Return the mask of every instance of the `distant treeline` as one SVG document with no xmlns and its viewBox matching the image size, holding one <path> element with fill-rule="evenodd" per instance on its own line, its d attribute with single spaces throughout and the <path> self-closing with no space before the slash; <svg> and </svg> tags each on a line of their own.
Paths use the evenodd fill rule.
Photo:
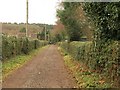
<svg viewBox="0 0 120 90">
<path fill-rule="evenodd" d="M 28 23 L 28 25 L 37 25 L 41 27 L 44 27 L 45 25 L 49 28 L 52 29 L 54 25 L 50 24 L 46 24 L 36 23 Z M 11 24 L 22 25 L 20 24 L 26 25 L 26 23 L 19 23 L 13 22 L 15 23 L 9 22 L 1 22 L 4 24 Z"/>
</svg>

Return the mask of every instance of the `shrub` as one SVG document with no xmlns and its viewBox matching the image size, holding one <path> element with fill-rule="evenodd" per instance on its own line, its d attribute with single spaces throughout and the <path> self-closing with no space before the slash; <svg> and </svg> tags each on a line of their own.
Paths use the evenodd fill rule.
<svg viewBox="0 0 120 90">
<path fill-rule="evenodd" d="M 76 60 L 78 60 L 85 64 L 86 65 L 92 70 L 94 70 L 101 74 L 105 75 L 112 83 L 114 80 L 114 83 L 119 81 L 120 75 L 120 67 L 118 67 L 118 60 L 120 51 L 119 50 L 117 47 L 118 47 L 118 41 L 114 41 L 108 44 L 106 44 L 106 46 L 100 49 L 100 51 L 94 51 L 94 47 L 92 42 L 70 42 L 72 43 L 62 42 L 58 44 L 67 52 Z M 96 52 L 97 54 L 99 52 L 99 53 L 96 57 Z"/>
<path fill-rule="evenodd" d="M 8 59 L 14 56 L 22 54 L 30 54 L 28 53 L 34 49 L 36 49 L 43 46 L 47 45 L 48 42 L 36 40 L 30 40 L 27 38 L 18 38 L 13 36 L 9 37 L 5 36 L 2 36 L 2 58 L 3 60 Z"/>
<path fill-rule="evenodd" d="M 24 27 L 20 29 L 20 32 L 25 33 L 26 31 L 26 27 L 25 29 Z"/>
</svg>

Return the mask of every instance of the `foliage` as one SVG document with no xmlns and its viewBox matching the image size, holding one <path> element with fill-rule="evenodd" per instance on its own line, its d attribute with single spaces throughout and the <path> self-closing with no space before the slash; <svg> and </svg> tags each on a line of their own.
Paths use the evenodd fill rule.
<svg viewBox="0 0 120 90">
<path fill-rule="evenodd" d="M 63 4 L 63 8 L 60 10 L 58 10 L 58 16 L 64 25 L 68 32 L 70 37 L 71 41 L 79 40 L 78 34 L 80 33 L 76 30 L 82 31 L 83 23 L 91 23 L 87 25 L 91 25 L 93 29 L 93 39 L 91 45 L 90 43 L 82 42 L 75 42 L 67 43 L 65 42 L 61 43 L 63 48 L 68 52 L 69 52 L 71 56 L 78 60 L 80 60 L 90 68 L 106 76 L 110 82 L 114 82 L 114 83 L 118 88 L 120 85 L 120 18 L 120 2 L 106 2 L 102 3 L 100 2 L 94 3 L 96 2 L 79 3 L 65 2 L 61 4 Z M 76 15 L 75 10 L 81 10 L 76 8 L 80 8 L 81 6 L 85 13 L 85 15 L 90 22 L 84 22 L 85 19 L 81 20 L 81 16 L 76 18 L 75 16 Z M 82 23 L 79 22 L 81 21 Z M 83 24 L 86 25 L 88 24 Z M 77 40 L 76 38 L 77 36 Z"/>
<path fill-rule="evenodd" d="M 46 31 L 45 31 L 45 27 L 44 26 L 42 32 L 40 32 L 37 34 L 37 38 L 40 40 L 45 40 L 45 32 L 46 32 L 46 39 L 48 40 L 49 37 L 47 36 L 50 35 L 50 30 L 47 29 L 47 28 L 46 26 Z"/>
<path fill-rule="evenodd" d="M 69 68 L 75 79 L 77 83 L 77 87 L 80 88 L 111 88 L 112 86 L 113 85 L 109 82 L 108 82 L 101 78 L 99 74 L 90 70 L 90 69 L 86 67 L 88 66 L 86 66 L 79 61 L 75 61 L 69 54 L 67 55 L 66 55 L 64 50 L 60 48 L 59 49 L 61 52 L 63 56 L 64 54 L 64 59 L 65 65 Z"/>
<path fill-rule="evenodd" d="M 64 26 L 61 22 L 61 21 L 58 20 L 56 23 L 56 25 L 54 25 L 53 30 L 52 29 L 50 33 L 51 37 L 51 42 L 55 42 L 53 43 L 66 40 L 67 38 L 66 39 L 67 34 L 65 30 Z"/>
<path fill-rule="evenodd" d="M 4 60 L 12 57 L 17 55 L 24 54 L 30 54 L 28 53 L 34 49 L 38 49 L 36 48 L 41 47 L 47 44 L 47 42 L 36 40 L 30 40 L 27 38 L 19 38 L 12 36 L 14 37 L 10 36 L 12 37 L 2 36 L 2 59 Z"/>
<path fill-rule="evenodd" d="M 40 31 L 37 35 L 37 38 L 40 40 L 45 40 L 45 31 L 43 29 L 41 33 Z"/>
<path fill-rule="evenodd" d="M 79 41 L 81 36 L 82 36 L 81 27 L 79 20 L 76 19 L 76 10 L 79 6 L 79 3 L 64 2 L 61 4 L 63 4 L 63 8 L 65 9 L 60 9 L 56 12 L 59 13 L 57 15 L 59 18 L 61 22 L 62 22 L 66 29 L 69 37 L 70 41 Z"/>
<path fill-rule="evenodd" d="M 119 20 L 120 14 L 120 2 L 109 3 L 105 2 L 106 3 L 84 3 L 84 10 L 85 10 L 87 15 L 93 20 L 97 28 L 98 28 L 96 33 L 100 34 L 99 35 L 99 37 L 101 40 L 104 39 L 109 40 L 107 39 L 120 40 L 120 35 L 119 37 L 120 31 L 120 26 L 119 28 L 120 24 L 120 18 Z"/>
<path fill-rule="evenodd" d="M 93 47 L 94 45 L 93 51 L 94 55 L 94 60 L 96 63 L 95 67 L 96 69 L 104 72 L 104 68 L 105 70 L 105 71 L 110 73 L 107 67 L 111 68 L 112 76 L 112 80 L 118 82 L 116 85 L 119 86 L 120 84 L 120 41 L 119 43 L 120 37 L 120 18 L 120 2 L 115 2 L 107 3 L 109 2 L 101 3 L 95 3 L 91 2 L 93 3 L 83 3 L 84 12 L 85 11 L 87 16 L 90 17 L 90 20 L 94 21 L 94 26 L 95 24 L 96 28 L 94 31 L 94 36 Z M 114 41 L 114 45 L 113 43 Z M 114 59 L 113 57 L 114 55 Z M 109 76 L 111 76 L 110 74 Z M 110 47 L 112 48 L 109 48 Z"/>
<path fill-rule="evenodd" d="M 59 45 L 67 52 L 76 60 L 78 60 L 82 62 L 87 66 L 93 71 L 95 71 L 99 73 L 108 79 L 108 81 L 112 83 L 113 81 L 115 85 L 116 82 L 118 82 L 119 78 L 118 76 L 119 72 L 118 74 L 119 68 L 117 66 L 118 62 L 117 60 L 119 56 L 118 57 L 117 43 L 119 42 L 115 41 L 117 42 L 113 42 L 103 49 L 101 51 L 102 54 L 98 55 L 100 56 L 96 56 L 96 53 L 95 55 L 93 48 L 94 50 L 94 46 L 92 42 L 74 42 L 68 43 L 64 42 L 60 42 Z M 98 61 L 95 60 L 100 60 Z M 116 84 L 117 85 L 118 85 L 118 83 Z M 115 86 L 117 87 L 119 86 Z M 103 62 L 100 62 L 101 61 Z"/>
<path fill-rule="evenodd" d="M 26 27 L 25 29 L 24 27 L 20 29 L 20 32 L 25 33 L 26 31 Z"/>
</svg>

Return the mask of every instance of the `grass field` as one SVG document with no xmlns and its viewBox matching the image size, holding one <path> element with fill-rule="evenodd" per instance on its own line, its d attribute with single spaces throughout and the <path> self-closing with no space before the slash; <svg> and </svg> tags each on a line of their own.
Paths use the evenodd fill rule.
<svg viewBox="0 0 120 90">
<path fill-rule="evenodd" d="M 19 37 L 21 37 L 25 35 L 25 32 L 20 32 L 21 30 L 22 29 L 26 27 L 25 24 L 9 24 L 3 23 L 2 26 L 2 33 L 3 33 L 7 35 L 17 36 L 16 35 Z M 33 24 L 29 24 L 28 27 L 28 31 L 29 29 L 28 33 L 29 35 L 33 35 L 34 37 L 34 34 L 38 34 L 37 33 L 42 31 L 43 29 L 43 27 L 38 25 Z"/>
</svg>

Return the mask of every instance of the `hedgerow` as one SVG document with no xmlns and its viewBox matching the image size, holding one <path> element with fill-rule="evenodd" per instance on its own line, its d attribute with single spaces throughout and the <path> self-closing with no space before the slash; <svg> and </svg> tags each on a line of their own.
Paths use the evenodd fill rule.
<svg viewBox="0 0 120 90">
<path fill-rule="evenodd" d="M 114 81 L 117 84 L 115 84 L 117 87 L 120 86 L 120 26 L 119 28 L 120 22 L 120 18 L 119 20 L 120 14 L 120 2 L 115 2 L 109 3 L 111 2 L 99 3 L 101 2 L 97 3 L 92 2 L 90 3 L 85 3 L 83 4 L 83 8 L 86 14 L 90 19 L 90 21 L 93 21 L 96 28 L 96 29 L 93 30 L 94 34 L 93 37 L 93 43 L 94 49 L 93 47 L 94 57 L 94 62 L 96 62 L 95 67 L 95 69 L 100 71 L 101 72 L 108 72 L 108 76 L 112 77 L 111 78 L 110 80 Z"/>
<path fill-rule="evenodd" d="M 120 50 L 119 52 L 117 48 L 118 46 L 118 41 L 114 41 L 112 42 L 108 45 L 102 48 L 101 51 L 97 51 L 101 53 L 97 56 L 96 57 L 96 52 L 94 50 L 94 44 L 91 42 L 74 42 L 76 41 L 68 43 L 66 42 L 62 42 L 58 44 L 67 52 L 76 60 L 78 60 L 83 63 L 91 69 L 91 71 L 95 71 L 101 74 L 106 77 L 107 77 L 107 78 L 110 82 L 114 82 L 115 86 L 116 85 L 120 84 L 118 83 L 120 71 L 120 67 L 116 66 L 118 65 L 118 61 L 117 61 L 119 57 L 118 51 L 120 54 Z"/>
<path fill-rule="evenodd" d="M 2 36 L 2 60 L 8 59 L 14 56 L 22 54 L 30 54 L 28 53 L 34 49 L 36 49 L 43 46 L 47 44 L 48 43 L 44 41 L 34 40 L 30 40 L 27 38 L 18 38 L 14 36 L 9 37 L 5 36 Z"/>
<path fill-rule="evenodd" d="M 82 7 L 84 14 L 84 15 L 86 18 L 85 22 L 83 17 L 81 23 L 89 23 L 90 27 L 92 27 L 93 31 L 92 29 L 93 36 L 92 37 L 92 42 L 91 44 L 78 42 L 66 43 L 62 43 L 62 47 L 66 50 L 76 59 L 81 61 L 87 65 L 88 65 L 88 67 L 100 73 L 100 74 L 104 74 L 108 79 L 116 85 L 116 87 L 120 87 L 120 18 L 120 2 L 87 2 L 76 4 L 78 3 L 70 2 L 65 2 L 65 5 L 63 2 L 63 7 L 62 12 L 57 13 L 59 14 L 66 17 L 71 20 L 67 21 L 63 17 L 59 16 L 59 17 L 63 24 L 65 26 L 70 23 L 68 22 L 73 19 L 70 19 L 70 16 L 75 18 L 75 15 L 70 13 L 70 15 L 66 14 L 65 11 L 71 10 L 70 12 L 77 10 L 79 13 L 79 9 L 72 10 L 71 8 L 75 7 L 73 6 Z M 81 19 L 80 17 L 79 17 L 73 22 L 80 21 Z M 70 29 L 75 27 L 75 25 L 73 24 L 68 25 L 71 27 Z M 79 26 L 82 29 L 77 29 L 82 31 L 83 26 L 80 23 Z M 69 31 L 69 33 L 72 33 L 72 31 Z M 81 15 L 81 13 L 78 14 Z M 73 32 L 75 31 L 74 29 Z M 77 35 L 76 33 L 75 35 Z"/>
</svg>

